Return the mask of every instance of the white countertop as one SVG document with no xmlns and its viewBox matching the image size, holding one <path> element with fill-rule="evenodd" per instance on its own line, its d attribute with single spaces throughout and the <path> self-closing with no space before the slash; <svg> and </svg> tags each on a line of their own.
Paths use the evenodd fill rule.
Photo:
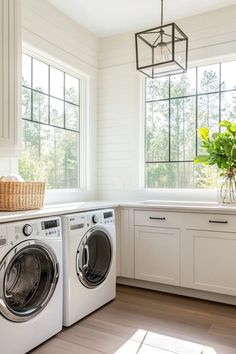
<svg viewBox="0 0 236 354">
<path fill-rule="evenodd" d="M 0 223 L 10 222 L 20 220 L 24 220 L 50 216 L 67 214 L 90 210 L 109 208 L 122 207 L 144 209 L 151 209 L 184 212 L 195 212 L 202 213 L 200 212 L 223 214 L 236 214 L 236 205 L 230 205 L 226 204 L 224 205 L 213 202 L 200 202 L 178 201 L 169 201 L 149 200 L 144 201 L 118 202 L 98 201 L 80 202 L 50 205 L 46 205 L 43 209 L 27 211 L 9 212 L 0 212 Z"/>
<path fill-rule="evenodd" d="M 119 203 L 119 206 L 124 207 L 136 208 L 143 209 L 153 209 L 173 211 L 184 212 L 196 212 L 200 213 L 203 212 L 207 213 L 228 214 L 236 214 L 236 204 L 232 205 L 228 204 L 220 204 L 216 202 L 201 202 L 179 201 L 174 201 L 152 200 L 144 200 L 146 201 L 127 202 Z"/>
<path fill-rule="evenodd" d="M 93 201 L 88 202 L 84 202 L 70 203 L 51 205 L 47 205 L 43 208 L 38 210 L 23 211 L 13 212 L 0 212 L 0 223 L 10 222 L 19 220 L 23 220 L 43 217 L 48 216 L 68 214 L 73 213 L 90 210 L 109 208 L 113 208 L 119 206 L 119 204 L 113 202 Z"/>
</svg>

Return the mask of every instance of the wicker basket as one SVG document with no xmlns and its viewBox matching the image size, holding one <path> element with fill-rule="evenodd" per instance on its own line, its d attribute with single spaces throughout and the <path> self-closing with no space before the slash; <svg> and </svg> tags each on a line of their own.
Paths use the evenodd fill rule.
<svg viewBox="0 0 236 354">
<path fill-rule="evenodd" d="M 4 182 L 0 181 L 0 211 L 15 211 L 26 210 L 39 209 L 43 207 L 45 187 L 45 182 Z"/>
</svg>

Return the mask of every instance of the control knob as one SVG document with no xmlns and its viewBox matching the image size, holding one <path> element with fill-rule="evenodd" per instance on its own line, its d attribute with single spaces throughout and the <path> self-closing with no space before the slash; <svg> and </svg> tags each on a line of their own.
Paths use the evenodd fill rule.
<svg viewBox="0 0 236 354">
<path fill-rule="evenodd" d="M 98 221 L 98 216 L 97 215 L 93 215 L 92 218 L 93 223 L 96 223 L 94 224 L 98 223 L 99 219 Z"/>
<path fill-rule="evenodd" d="M 33 230 L 32 226 L 30 224 L 26 224 L 25 226 L 24 224 L 23 230 L 23 234 L 28 237 L 29 236 L 32 234 Z"/>
</svg>

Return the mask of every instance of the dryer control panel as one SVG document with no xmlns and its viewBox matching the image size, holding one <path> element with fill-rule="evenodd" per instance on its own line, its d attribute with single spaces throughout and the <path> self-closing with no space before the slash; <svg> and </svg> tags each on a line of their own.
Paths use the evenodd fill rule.
<svg viewBox="0 0 236 354">
<path fill-rule="evenodd" d="M 105 224 L 114 224 L 115 222 L 114 210 L 112 209 L 106 209 L 104 210 L 98 210 L 86 212 L 83 212 L 69 216 L 69 220 L 70 230 L 74 230 L 81 229 L 85 227 L 90 227 L 94 226 L 98 224 L 100 225 Z"/>
</svg>

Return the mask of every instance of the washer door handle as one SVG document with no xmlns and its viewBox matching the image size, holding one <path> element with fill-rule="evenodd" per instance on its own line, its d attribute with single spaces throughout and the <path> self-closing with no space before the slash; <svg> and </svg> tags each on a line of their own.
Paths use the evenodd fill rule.
<svg viewBox="0 0 236 354">
<path fill-rule="evenodd" d="M 84 246 L 84 250 L 86 254 L 86 262 L 83 266 L 83 270 L 86 272 L 88 270 L 89 262 L 89 247 L 90 246 L 86 245 Z"/>
</svg>

